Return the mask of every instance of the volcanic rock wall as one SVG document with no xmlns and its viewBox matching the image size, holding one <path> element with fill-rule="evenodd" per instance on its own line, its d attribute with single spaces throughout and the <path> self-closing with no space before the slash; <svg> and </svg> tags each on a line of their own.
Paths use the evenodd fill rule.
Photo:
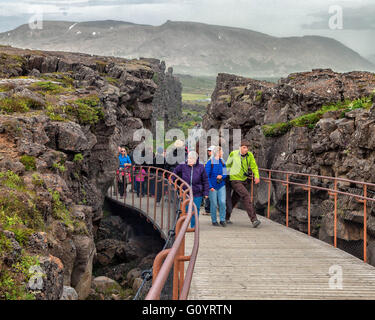
<svg viewBox="0 0 375 320">
<path fill-rule="evenodd" d="M 218 74 L 216 89 L 212 96 L 212 101 L 203 120 L 203 128 L 208 129 L 213 128 L 242 129 L 242 137 L 251 141 L 253 152 L 257 160 L 259 167 L 263 168 L 338 177 L 375 183 L 375 175 L 373 170 L 375 155 L 374 135 L 375 131 L 375 107 L 373 99 L 375 84 L 375 75 L 367 72 L 336 73 L 328 69 L 319 69 L 308 72 L 292 74 L 275 84 L 227 74 Z M 360 257 L 363 239 L 363 205 L 345 198 L 340 198 L 338 232 L 339 246 Z M 332 227 L 333 205 L 326 192 L 312 191 L 312 234 L 328 242 L 332 242 L 333 231 Z M 289 225 L 303 232 L 307 232 L 307 192 L 293 186 L 290 191 L 289 216 Z M 285 224 L 286 191 L 283 185 L 272 183 L 272 198 L 271 216 L 275 220 Z M 368 234 L 370 238 L 368 244 L 370 263 L 375 264 L 374 238 L 375 234 L 375 212 L 369 202 Z M 256 191 L 256 205 L 258 212 L 263 213 L 267 208 L 268 189 L 266 183 L 261 183 Z M 341 184 L 338 186 L 344 191 L 350 188 L 362 195 L 362 186 Z M 322 186 L 333 187 L 332 183 L 327 183 Z M 300 178 L 302 183 L 307 183 L 306 179 Z M 284 175 L 273 177 L 285 179 Z"/>
<path fill-rule="evenodd" d="M 71 53 L 22 50 L 9 47 L 0 47 L 0 206 L 3 210 L 0 219 L 0 266 L 1 280 L 12 278 L 18 293 L 13 297 L 6 296 L 12 288 L 0 287 L 0 298 L 15 298 L 60 299 L 64 286 L 75 287 L 80 299 L 87 297 L 90 291 L 93 261 L 96 251 L 94 240 L 95 229 L 102 217 L 102 207 L 105 193 L 112 182 L 118 165 L 117 146 L 122 145 L 134 148 L 133 131 L 143 127 L 150 129 L 154 120 L 154 110 L 161 110 L 167 105 L 175 105 L 181 85 L 170 73 L 165 74 L 160 61 L 130 60 Z M 20 270 L 17 266 L 22 261 L 29 267 L 40 263 L 45 279 L 41 288 L 30 286 L 30 275 L 27 270 Z M 164 79 L 161 86 L 153 81 L 158 78 Z M 173 85 L 174 95 L 171 99 L 169 85 Z"/>
</svg>

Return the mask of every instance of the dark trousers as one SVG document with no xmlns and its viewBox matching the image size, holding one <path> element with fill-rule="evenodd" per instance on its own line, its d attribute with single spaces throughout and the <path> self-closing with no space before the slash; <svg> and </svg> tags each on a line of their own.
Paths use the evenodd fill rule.
<svg viewBox="0 0 375 320">
<path fill-rule="evenodd" d="M 127 186 L 125 182 L 124 176 L 120 175 L 119 180 L 121 181 L 118 181 L 118 188 L 120 197 L 123 197 L 124 193 L 124 190 L 126 193 L 126 186 Z"/>
<path fill-rule="evenodd" d="M 148 177 L 149 183 L 149 190 L 150 196 L 154 196 L 155 194 L 155 184 L 156 174 L 151 172 L 150 177 Z"/>
<path fill-rule="evenodd" d="M 257 218 L 253 205 L 251 201 L 251 195 L 249 189 L 249 185 L 248 180 L 244 181 L 230 181 L 232 190 L 233 188 L 233 193 L 231 197 L 231 207 L 229 211 L 227 208 L 226 216 L 226 220 L 229 220 L 234 206 L 240 201 L 242 202 L 245 209 L 252 223 L 253 222 L 258 219 Z"/>
<path fill-rule="evenodd" d="M 161 174 L 158 174 L 160 175 L 156 178 L 158 179 L 157 183 L 157 187 L 156 202 L 160 203 L 162 196 L 162 181 L 163 179 Z M 165 181 L 164 190 L 168 190 L 167 189 L 168 186 L 166 182 Z M 155 189 L 155 186 L 154 187 Z"/>
<path fill-rule="evenodd" d="M 145 196 L 147 194 L 147 182 L 146 180 L 142 182 L 137 182 L 136 187 L 136 191 L 138 197 L 140 194 L 141 192 L 142 196 Z M 140 190 L 141 189 L 143 190 Z"/>
</svg>

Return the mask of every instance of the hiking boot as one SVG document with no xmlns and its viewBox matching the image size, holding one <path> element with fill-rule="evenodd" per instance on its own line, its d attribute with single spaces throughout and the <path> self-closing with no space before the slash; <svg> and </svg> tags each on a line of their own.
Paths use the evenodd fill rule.
<svg viewBox="0 0 375 320">
<path fill-rule="evenodd" d="M 214 226 L 218 226 L 220 225 L 216 222 L 213 222 L 212 225 Z"/>
<path fill-rule="evenodd" d="M 223 221 L 221 221 L 220 224 L 222 227 L 226 227 L 226 223 Z"/>
<path fill-rule="evenodd" d="M 226 224 L 234 224 L 230 221 L 232 220 L 226 220 Z"/>
<path fill-rule="evenodd" d="M 262 223 L 258 220 L 255 220 L 252 224 L 254 229 L 255 228 L 256 228 Z"/>
</svg>

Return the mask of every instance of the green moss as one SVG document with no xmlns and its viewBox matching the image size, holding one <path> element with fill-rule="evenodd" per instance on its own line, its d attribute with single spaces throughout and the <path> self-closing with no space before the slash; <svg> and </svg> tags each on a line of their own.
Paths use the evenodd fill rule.
<svg viewBox="0 0 375 320">
<path fill-rule="evenodd" d="M 19 278 L 19 274 L 15 272 L 10 272 L 6 270 L 6 271 L 0 273 L 0 299 L 5 300 L 35 300 L 35 296 L 27 291 L 26 284 L 22 282 Z"/>
<path fill-rule="evenodd" d="M 25 155 L 20 158 L 20 162 L 25 166 L 26 171 L 32 171 L 36 170 L 36 162 L 35 157 L 26 155 Z"/>
<path fill-rule="evenodd" d="M 86 224 L 82 221 L 78 220 L 73 216 L 71 212 L 65 205 L 61 200 L 60 194 L 58 191 L 54 191 L 50 189 L 48 190 L 52 197 L 53 209 L 53 217 L 56 219 L 61 220 L 70 231 L 71 232 L 77 234 L 81 234 L 88 235 L 89 233 Z"/>
<path fill-rule="evenodd" d="M 30 88 L 31 89 L 38 91 L 43 94 L 47 94 L 55 95 L 65 93 L 72 90 L 70 88 L 66 88 L 61 85 L 54 82 L 48 81 L 44 82 L 36 82 L 31 85 Z"/>
<path fill-rule="evenodd" d="M 256 99 L 255 100 L 259 102 L 260 101 L 262 100 L 263 95 L 263 91 L 259 90 L 256 92 Z"/>
<path fill-rule="evenodd" d="M 58 106 L 51 104 L 47 104 L 46 109 L 46 115 L 53 121 L 67 121 L 74 120 L 73 117 L 69 118 L 67 114 L 66 115 L 64 106 Z"/>
<path fill-rule="evenodd" d="M 118 86 L 120 82 L 119 79 L 118 79 L 111 77 L 105 77 L 106 80 L 111 84 L 115 86 Z"/>
<path fill-rule="evenodd" d="M 93 125 L 97 123 L 104 118 L 104 114 L 103 110 L 100 106 L 100 101 L 98 97 L 93 95 L 91 96 L 73 101 L 72 105 L 66 108 L 67 114 L 73 116 L 77 119 L 80 124 L 88 124 Z"/>
<path fill-rule="evenodd" d="M 291 127 L 290 124 L 286 123 L 275 123 L 277 124 L 265 125 L 262 127 L 263 133 L 266 137 L 271 137 L 280 136 L 286 133 L 290 130 Z"/>
<path fill-rule="evenodd" d="M 83 161 L 84 158 L 83 155 L 80 153 L 76 154 L 75 155 L 73 161 L 75 162 L 79 162 Z"/>
<path fill-rule="evenodd" d="M 56 169 L 60 172 L 62 173 L 66 171 L 66 169 L 64 165 L 65 164 L 63 164 L 59 162 L 54 162 L 56 163 L 53 163 L 52 167 Z"/>
<path fill-rule="evenodd" d="M 0 223 L 3 229 L 14 232 L 17 241 L 22 245 L 26 243 L 30 235 L 34 232 L 44 230 L 44 221 L 41 214 L 36 207 L 35 199 L 27 197 L 27 200 L 19 194 L 5 191 L 3 195 L 0 198 Z"/>
<path fill-rule="evenodd" d="M 1 85 L 0 86 L 0 92 L 7 92 L 14 89 L 15 87 L 15 85 L 10 83 L 5 84 Z"/>
<path fill-rule="evenodd" d="M 55 73 L 47 74 L 42 74 L 41 77 L 42 79 L 55 82 L 58 82 L 63 86 L 70 89 L 73 89 L 74 85 L 74 80 L 69 73 L 53 72 Z"/>
<path fill-rule="evenodd" d="M 5 186 L 11 189 L 19 191 L 24 191 L 25 187 L 23 180 L 15 173 L 12 171 L 8 170 L 7 172 L 0 172 L 0 186 Z"/>
<path fill-rule="evenodd" d="M 45 108 L 44 107 L 44 106 L 41 102 L 28 97 L 23 97 L 12 95 L 14 96 L 0 99 L 0 111 L 7 113 L 21 112 L 22 113 L 27 112 L 31 110 L 36 110 Z"/>
<path fill-rule="evenodd" d="M 371 94 L 369 97 L 364 97 L 353 101 L 347 100 L 343 102 L 338 102 L 334 104 L 322 106 L 320 109 L 313 113 L 307 114 L 296 118 L 286 123 L 279 123 L 266 125 L 262 126 L 263 134 L 267 137 L 273 137 L 280 136 L 286 133 L 293 127 L 308 127 L 309 129 L 313 129 L 318 121 L 322 118 L 325 113 L 332 111 L 341 111 L 341 117 L 345 117 L 345 113 L 357 109 L 369 109 L 373 104 L 372 100 L 373 98 Z"/>
<path fill-rule="evenodd" d="M 155 84 L 159 85 L 159 75 L 156 71 L 153 75 L 152 79 Z"/>
<path fill-rule="evenodd" d="M 45 185 L 44 181 L 40 176 L 38 173 L 34 173 L 32 176 L 32 182 L 35 186 L 40 187 L 44 186 Z"/>
</svg>

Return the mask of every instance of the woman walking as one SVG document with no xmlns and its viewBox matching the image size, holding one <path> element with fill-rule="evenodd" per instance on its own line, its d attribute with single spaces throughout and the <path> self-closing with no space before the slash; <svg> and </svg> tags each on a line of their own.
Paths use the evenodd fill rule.
<svg viewBox="0 0 375 320">
<path fill-rule="evenodd" d="M 118 187 L 120 196 L 123 197 L 125 192 L 126 195 L 127 189 L 127 182 L 130 181 L 130 172 L 131 160 L 127 153 L 126 149 L 124 148 L 119 147 L 119 168 L 117 172 L 118 182 Z"/>
<path fill-rule="evenodd" d="M 187 162 L 179 165 L 175 168 L 174 173 L 187 183 L 192 187 L 193 195 L 193 201 L 197 208 L 197 213 L 199 217 L 200 208 L 202 201 L 203 197 L 207 198 L 209 193 L 209 186 L 207 174 L 203 164 L 201 164 L 197 161 L 198 157 L 197 153 L 195 151 L 191 151 L 188 155 Z M 195 219 L 194 214 L 191 221 L 191 228 L 195 228 Z"/>
<path fill-rule="evenodd" d="M 215 147 L 213 150 L 213 155 L 207 163 L 205 167 L 208 177 L 210 190 L 209 194 L 210 204 L 210 211 L 212 223 L 213 226 L 219 226 L 217 219 L 217 207 L 219 207 L 220 224 L 222 227 L 226 227 L 226 221 L 225 223 L 226 213 L 226 194 L 225 181 L 227 174 L 226 166 L 223 159 L 223 151 L 221 147 Z"/>
</svg>

